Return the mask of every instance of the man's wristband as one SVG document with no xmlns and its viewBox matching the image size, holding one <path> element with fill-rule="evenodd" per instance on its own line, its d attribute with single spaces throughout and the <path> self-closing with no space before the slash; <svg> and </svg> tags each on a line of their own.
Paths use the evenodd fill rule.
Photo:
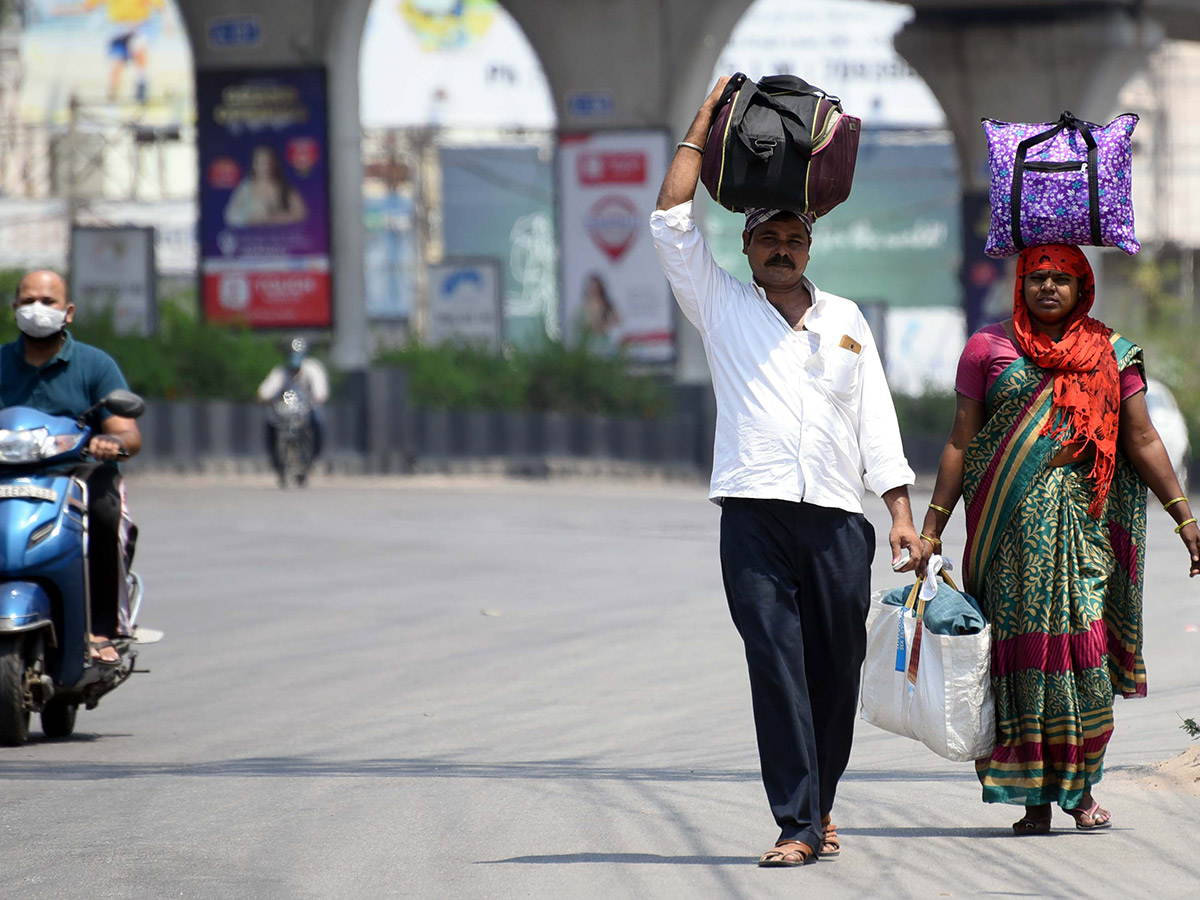
<svg viewBox="0 0 1200 900">
<path fill-rule="evenodd" d="M 704 153 L 704 147 L 698 145 L 687 141 L 681 141 L 677 143 L 677 149 L 686 147 L 687 148 L 692 149 L 702 154 Z"/>
</svg>

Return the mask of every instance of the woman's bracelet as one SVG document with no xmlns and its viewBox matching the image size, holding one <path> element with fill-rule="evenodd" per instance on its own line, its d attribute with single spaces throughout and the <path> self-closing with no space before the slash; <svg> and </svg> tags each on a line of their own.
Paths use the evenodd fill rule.
<svg viewBox="0 0 1200 900">
<path fill-rule="evenodd" d="M 1183 528 L 1190 524 L 1197 523 L 1197 517 L 1192 517 L 1187 519 L 1180 523 L 1174 530 L 1175 534 L 1179 534 Z"/>
<path fill-rule="evenodd" d="M 937 505 L 933 503 L 928 503 L 929 508 L 933 509 L 944 514 L 948 517 L 952 515 L 952 511 L 943 507 Z"/>
<path fill-rule="evenodd" d="M 942 541 L 938 538 L 932 537 L 921 532 L 920 538 L 925 540 L 935 546 L 941 545 Z"/>
<path fill-rule="evenodd" d="M 1181 496 L 1173 499 L 1162 505 L 1164 510 L 1169 510 L 1171 506 L 1172 506 L 1180 502 L 1183 502 L 1187 500 L 1187 496 Z"/>
<path fill-rule="evenodd" d="M 704 147 L 698 145 L 687 141 L 681 141 L 677 143 L 677 149 L 686 147 L 694 150 L 702 154 L 704 153 Z"/>
</svg>

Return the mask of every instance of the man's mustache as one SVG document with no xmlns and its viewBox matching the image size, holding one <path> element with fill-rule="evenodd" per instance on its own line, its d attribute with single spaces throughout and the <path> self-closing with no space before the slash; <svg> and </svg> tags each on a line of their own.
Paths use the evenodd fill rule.
<svg viewBox="0 0 1200 900">
<path fill-rule="evenodd" d="M 783 265 L 789 267 L 794 267 L 794 264 L 790 258 L 780 255 L 776 255 L 767 260 L 766 264 L 767 266 L 776 265 Z"/>
</svg>

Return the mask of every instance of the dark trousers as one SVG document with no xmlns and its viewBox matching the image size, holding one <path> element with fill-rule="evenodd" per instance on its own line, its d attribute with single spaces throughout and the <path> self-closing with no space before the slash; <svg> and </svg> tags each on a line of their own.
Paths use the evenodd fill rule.
<svg viewBox="0 0 1200 900">
<path fill-rule="evenodd" d="M 720 550 L 724 584 L 732 618 L 745 646 L 762 774 L 769 804 L 781 831 L 780 840 L 800 840 L 817 850 L 821 842 L 821 819 L 832 810 L 837 784 L 848 763 L 856 715 L 860 672 L 866 649 L 865 619 L 869 608 L 871 562 L 875 546 L 874 529 L 862 514 L 789 501 L 726 498 L 722 505 Z"/>
<path fill-rule="evenodd" d="M 89 571 L 91 602 L 92 633 L 112 637 L 129 632 L 128 588 L 126 578 L 136 540 L 136 527 L 129 521 L 123 502 L 120 474 L 114 466 L 97 464 L 87 476 L 89 511 Z"/>
<path fill-rule="evenodd" d="M 264 422 L 264 434 L 265 444 L 272 467 L 276 472 L 280 472 L 282 468 L 282 461 L 279 457 L 277 435 L 277 429 L 268 417 Z M 314 406 L 310 413 L 310 421 L 313 437 L 312 455 L 314 459 L 318 458 L 322 448 L 324 424 L 324 417 L 322 411 Z"/>
</svg>

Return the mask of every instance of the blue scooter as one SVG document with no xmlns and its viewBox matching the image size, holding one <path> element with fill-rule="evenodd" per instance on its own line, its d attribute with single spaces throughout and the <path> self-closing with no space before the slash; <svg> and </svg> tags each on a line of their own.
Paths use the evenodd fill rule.
<svg viewBox="0 0 1200 900">
<path fill-rule="evenodd" d="M 62 738 L 73 733 L 79 704 L 94 709 L 100 698 L 126 681 L 135 670 L 137 644 L 158 641 L 162 633 L 136 628 L 136 618 L 144 592 L 138 576 L 129 575 L 129 636 L 112 639 L 120 663 L 101 663 L 90 657 L 91 612 L 88 558 L 88 487 L 82 467 L 89 459 L 86 449 L 94 430 L 88 425 L 91 414 L 101 407 L 116 415 L 135 419 L 143 413 L 146 404 L 130 391 L 114 391 L 77 419 L 51 416 L 25 406 L 0 409 L 0 745 L 19 746 L 28 739 L 30 713 L 39 712 L 45 737 Z"/>
</svg>

